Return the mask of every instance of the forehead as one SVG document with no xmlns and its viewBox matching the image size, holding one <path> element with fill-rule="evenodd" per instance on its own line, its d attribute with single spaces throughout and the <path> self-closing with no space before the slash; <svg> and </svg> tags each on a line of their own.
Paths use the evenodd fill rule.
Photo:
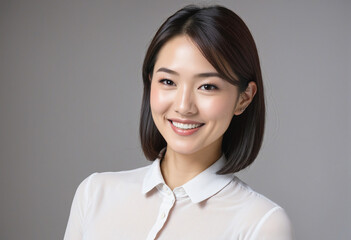
<svg viewBox="0 0 351 240">
<path fill-rule="evenodd" d="M 191 38 L 185 35 L 180 35 L 182 36 L 177 36 L 171 39 L 164 44 L 160 50 L 156 62 L 154 71 L 161 67 L 166 67 L 171 69 L 175 71 L 180 71 L 197 73 L 205 71 L 217 72 L 216 70 L 208 61 L 203 55 L 195 43 L 191 39 Z"/>
</svg>

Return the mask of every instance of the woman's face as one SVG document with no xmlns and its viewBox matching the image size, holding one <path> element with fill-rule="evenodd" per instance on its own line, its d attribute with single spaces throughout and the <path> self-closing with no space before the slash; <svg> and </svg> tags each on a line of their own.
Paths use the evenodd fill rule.
<svg viewBox="0 0 351 240">
<path fill-rule="evenodd" d="M 188 36 L 177 36 L 168 41 L 161 49 L 155 64 L 151 82 L 151 91 L 150 100 L 152 115 L 155 124 L 167 143 L 167 149 L 182 154 L 191 154 L 196 153 L 206 148 L 215 151 L 221 151 L 222 137 L 229 125 L 234 114 L 240 111 L 237 106 L 238 96 L 238 91 L 237 87 L 222 79 L 213 66 L 204 57 Z"/>
</svg>

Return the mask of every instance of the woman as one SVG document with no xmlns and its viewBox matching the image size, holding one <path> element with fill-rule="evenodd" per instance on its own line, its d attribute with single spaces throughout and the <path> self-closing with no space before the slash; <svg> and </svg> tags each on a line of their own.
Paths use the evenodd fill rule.
<svg viewBox="0 0 351 240">
<path fill-rule="evenodd" d="M 134 170 L 115 173 L 95 173 L 82 182 L 75 195 L 66 232 L 65 239 L 241 239 L 292 239 L 289 219 L 281 207 L 254 191 L 236 177 L 234 173 L 248 166 L 255 160 L 260 148 L 264 132 L 265 110 L 261 71 L 255 43 L 247 27 L 235 13 L 221 6 L 204 7 L 187 6 L 168 18 L 155 35 L 147 51 L 143 67 L 144 92 L 142 106 L 140 126 L 140 136 L 143 150 L 147 158 L 154 161 L 152 165 Z"/>
</svg>

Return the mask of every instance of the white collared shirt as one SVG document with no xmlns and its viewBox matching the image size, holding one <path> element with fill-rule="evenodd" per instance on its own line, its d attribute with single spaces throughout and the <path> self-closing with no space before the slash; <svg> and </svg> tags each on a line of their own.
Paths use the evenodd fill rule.
<svg viewBox="0 0 351 240">
<path fill-rule="evenodd" d="M 236 239 L 245 240 L 261 239 L 274 240 L 288 240 L 292 239 L 291 227 L 290 222 L 284 210 L 276 204 L 263 196 L 255 192 L 243 182 L 232 174 L 220 175 L 215 174 L 226 163 L 223 156 L 211 166 L 188 182 L 172 191 L 165 183 L 160 170 L 160 159 L 156 160 L 149 166 L 133 170 L 120 172 L 94 173 L 82 182 L 76 192 L 72 205 L 64 240 L 107 240 L 114 239 L 125 240 L 134 239 L 138 240 L 145 239 L 149 240 L 158 239 L 170 240 L 174 239 L 181 240 L 211 239 L 222 240 Z"/>
</svg>

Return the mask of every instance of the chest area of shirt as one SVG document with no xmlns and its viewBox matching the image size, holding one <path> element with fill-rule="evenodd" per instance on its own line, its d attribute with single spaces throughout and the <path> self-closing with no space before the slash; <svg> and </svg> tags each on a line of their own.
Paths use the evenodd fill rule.
<svg viewBox="0 0 351 240">
<path fill-rule="evenodd" d="M 178 199 L 171 195 L 166 195 L 158 193 L 154 193 L 146 196 L 142 195 L 131 197 L 122 197 L 112 198 L 107 196 L 108 202 L 102 198 L 99 204 L 94 207 L 94 211 L 89 213 L 85 226 L 85 239 L 89 240 L 94 239 L 169 239 L 241 239 L 240 235 L 243 230 L 240 225 L 233 226 L 233 222 L 240 222 L 238 214 L 236 221 L 235 211 L 228 211 L 225 205 L 221 206 L 210 201 L 206 201 L 196 204 L 192 203 L 190 199 L 186 197 Z"/>
</svg>

